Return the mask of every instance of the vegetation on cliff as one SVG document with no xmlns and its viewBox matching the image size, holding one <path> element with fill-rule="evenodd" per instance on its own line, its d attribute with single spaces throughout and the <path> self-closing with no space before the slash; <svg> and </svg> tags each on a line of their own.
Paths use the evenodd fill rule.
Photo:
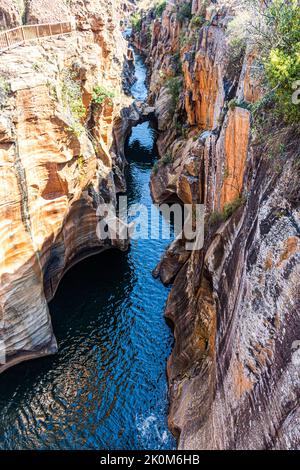
<svg viewBox="0 0 300 470">
<path fill-rule="evenodd" d="M 292 122 L 298 122 L 300 119 L 300 108 L 299 103 L 295 103 L 291 98 L 297 87 L 300 88 L 300 6 L 298 0 L 292 0 L 288 2 L 281 0 L 276 0 L 267 11 L 267 23 L 272 33 L 274 40 L 267 59 L 265 61 L 266 71 L 270 86 L 276 90 L 275 95 L 279 110 L 287 121 Z"/>
<path fill-rule="evenodd" d="M 86 109 L 83 103 L 82 98 L 82 94 L 80 82 L 78 80 L 76 74 L 71 70 L 66 67 L 62 75 L 62 84 L 61 91 L 64 108 L 70 119 L 70 125 L 68 129 L 71 133 L 72 132 L 79 137 L 84 131 L 84 127 L 82 123 L 84 118 L 86 114 Z"/>
<path fill-rule="evenodd" d="M 111 102 L 115 96 L 114 92 L 107 89 L 104 86 L 98 85 L 94 87 L 92 97 L 92 101 L 94 104 L 98 104 L 102 105 L 105 101 L 105 100 L 109 100 Z"/>
<path fill-rule="evenodd" d="M 151 13 L 151 19 L 155 19 L 161 17 L 167 5 L 167 0 L 142 0 L 137 3 L 138 9 L 132 14 L 131 19 L 131 23 L 133 28 L 136 32 L 140 32 L 142 28 L 143 22 L 144 17 L 145 13 Z"/>
<path fill-rule="evenodd" d="M 226 2 L 216 2 L 220 7 L 220 13 L 222 7 L 231 9 L 232 18 L 225 27 L 228 44 L 228 76 L 232 79 L 240 74 L 246 50 L 252 49 L 255 56 L 255 66 L 252 71 L 260 81 L 265 90 L 262 100 L 253 107 L 249 106 L 249 110 L 255 112 L 267 103 L 273 102 L 276 107 L 272 110 L 284 118 L 286 122 L 297 122 L 300 118 L 300 107 L 296 105 L 292 98 L 297 88 L 297 83 L 300 79 L 300 9 L 298 0 L 274 0 L 268 2 L 257 0 L 243 0 L 239 2 L 232 0 Z M 169 9 L 180 26 L 180 41 L 176 52 L 177 60 L 186 55 L 187 47 L 191 51 L 196 50 L 200 32 L 211 25 L 211 14 L 214 4 L 206 1 L 198 2 L 200 10 L 193 14 L 192 6 L 193 2 L 184 0 L 168 4 Z M 141 31 L 143 24 L 152 27 L 149 23 L 157 17 L 156 11 L 160 16 L 166 7 L 165 2 L 153 6 L 153 2 L 148 2 L 149 11 L 140 9 L 132 21 L 134 31 Z M 149 47 L 151 36 L 147 35 L 145 47 Z M 212 10 L 207 10 L 208 6 Z"/>
<path fill-rule="evenodd" d="M 287 136 L 290 132 L 296 132 L 296 125 L 300 118 L 299 94 L 300 64 L 300 10 L 298 0 L 275 0 L 264 2 L 258 0 L 226 1 L 221 0 L 216 2 L 176 0 L 165 7 L 163 18 L 159 21 L 154 14 L 153 3 L 149 11 L 139 11 L 139 32 L 133 24 L 133 36 L 138 35 L 138 46 L 147 54 L 150 66 L 158 67 L 152 77 L 150 100 L 166 103 L 166 91 L 170 98 L 165 115 L 171 118 L 167 128 L 175 132 L 177 139 L 183 138 L 188 142 L 191 137 L 195 143 L 204 130 L 214 129 L 220 136 L 225 125 L 243 110 L 251 115 L 251 135 L 259 145 L 269 145 L 269 137 L 272 128 L 285 127 Z M 221 219 L 227 219 L 246 199 L 243 193 L 241 176 L 228 174 L 223 170 L 223 178 L 232 189 L 230 201 L 225 199 L 218 210 Z M 214 57 L 218 34 L 222 43 L 223 54 L 213 66 L 210 58 L 203 59 L 204 53 Z M 279 152 L 264 151 L 264 155 L 275 154 L 273 169 L 281 167 L 283 151 Z M 223 90 L 221 90 L 216 74 L 217 67 L 224 76 Z M 164 154 L 168 154 L 175 143 L 168 139 Z M 167 56 L 161 56 L 161 51 L 164 46 L 167 51 Z M 249 91 L 241 88 L 244 80 Z M 159 37 L 160 25 L 164 34 Z M 211 47 L 209 54 L 204 49 Z M 218 44 L 219 51 L 222 44 Z M 156 167 L 154 173 L 159 172 Z"/>
<path fill-rule="evenodd" d="M 272 110 L 284 118 L 286 122 L 297 122 L 300 118 L 300 108 L 292 99 L 296 89 L 299 85 L 300 69 L 300 6 L 298 0 L 272 0 L 272 2 L 263 2 L 256 0 L 245 0 L 237 10 L 235 18 L 229 23 L 228 32 L 229 42 L 234 53 L 238 58 L 247 46 L 255 50 L 258 71 L 265 86 L 266 92 L 264 99 L 267 93 L 269 100 L 273 100 L 276 107 Z"/>
<path fill-rule="evenodd" d="M 0 363 L 0 372 L 20 361 L 56 352 L 56 346 L 46 301 L 52 298 L 65 271 L 77 257 L 81 258 L 86 252 L 103 246 L 96 233 L 97 221 L 96 208 L 101 200 L 116 202 L 116 192 L 124 186 L 122 157 L 118 158 L 115 137 L 115 127 L 118 122 L 121 103 L 122 76 L 126 65 L 127 46 L 120 29 L 119 2 L 96 0 L 89 2 L 74 0 L 67 5 L 65 0 L 27 0 L 26 5 L 26 24 L 63 21 L 71 16 L 76 17 L 76 29 L 72 34 L 33 41 L 7 51 L 0 56 L 0 109 L 0 168 L 0 212 L 3 223 L 1 235 L 0 277 L 6 282 L 1 282 L 0 303 L 1 317 L 9 327 L 1 331 L 0 357 L 5 349 L 5 364 Z M 0 0 L 0 12 L 5 21 L 0 22 L 0 27 L 11 28 L 21 21 L 15 14 L 14 1 Z M 108 85 L 118 94 L 118 100 L 112 104 L 108 91 L 98 87 Z M 94 100 L 106 102 L 100 106 L 95 106 L 91 99 L 94 91 Z M 9 292 L 14 293 L 7 298 Z"/>
<path fill-rule="evenodd" d="M 150 84 L 150 104 L 155 105 L 159 131 L 158 148 L 162 159 L 154 166 L 151 187 L 155 202 L 179 201 L 183 204 L 205 204 L 206 222 L 203 250 L 183 254 L 183 247 L 176 241 L 167 252 L 155 272 L 166 284 L 175 279 L 166 309 L 166 315 L 174 324 L 176 343 L 168 365 L 171 402 L 169 423 L 177 437 L 180 449 L 245 449 L 249 448 L 292 449 L 299 447 L 299 430 L 296 426 L 295 417 L 299 410 L 299 350 L 295 353 L 292 344 L 298 336 L 299 300 L 294 294 L 299 288 L 299 200 L 300 178 L 299 149 L 300 90 L 299 49 L 299 2 L 295 0 L 192 0 L 176 0 L 168 4 L 160 22 L 147 12 L 142 19 L 141 35 L 133 33 L 134 42 L 147 56 L 151 71 Z M 152 32 L 150 39 L 142 33 L 147 30 Z"/>
</svg>

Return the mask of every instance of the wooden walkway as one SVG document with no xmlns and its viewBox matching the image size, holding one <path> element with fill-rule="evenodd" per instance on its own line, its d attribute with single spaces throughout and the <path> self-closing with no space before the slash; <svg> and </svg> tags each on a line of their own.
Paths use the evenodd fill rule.
<svg viewBox="0 0 300 470">
<path fill-rule="evenodd" d="M 41 38 L 45 38 L 64 34 L 68 34 L 75 30 L 75 22 L 67 21 L 68 22 L 53 23 L 30 25 L 24 25 L 19 27 L 4 31 L 0 32 L 0 53 L 1 53 L 9 49 L 33 40 L 37 40 Z"/>
</svg>

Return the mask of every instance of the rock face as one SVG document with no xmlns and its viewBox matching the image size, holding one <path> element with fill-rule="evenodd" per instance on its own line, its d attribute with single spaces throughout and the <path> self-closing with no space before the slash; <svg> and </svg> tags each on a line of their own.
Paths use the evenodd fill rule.
<svg viewBox="0 0 300 470">
<path fill-rule="evenodd" d="M 250 107 L 262 97 L 262 91 L 252 71 L 254 53 L 247 50 L 239 66 L 231 62 L 226 30 L 233 13 L 224 2 L 192 1 L 192 13 L 202 17 L 196 29 L 191 27 L 188 20 L 178 20 L 178 14 L 183 2 L 178 0 L 166 7 L 161 19 L 153 19 L 153 13 L 146 16 L 140 33 L 134 32 L 135 43 L 147 54 L 152 75 L 150 79 L 151 101 L 155 106 L 161 132 L 158 145 L 162 159 L 152 176 L 152 194 L 156 202 L 178 200 L 184 203 L 203 203 L 206 209 L 206 232 L 204 249 L 186 253 L 181 243 L 173 242 L 154 274 L 167 283 L 175 281 L 166 306 L 166 317 L 174 323 L 175 345 L 168 367 L 171 405 L 169 419 L 170 427 L 177 437 L 180 449 L 300 449 L 299 360 L 300 319 L 299 315 L 300 253 L 299 187 L 300 177 L 297 156 L 299 137 L 295 130 L 274 122 L 273 126 L 264 128 L 264 133 L 272 133 L 273 139 L 259 139 L 252 127 Z M 175 103 L 170 82 L 169 77 L 175 77 L 181 88 Z M 150 17 L 152 37 L 147 43 L 143 34 L 149 27 Z M 178 67 L 179 58 L 182 63 L 182 72 Z"/>
<path fill-rule="evenodd" d="M 10 0 L 0 0 L 0 30 L 5 29 L 13 28 L 18 26 L 22 24 L 21 13 L 18 6 L 17 2 Z M 22 3 L 22 1 L 20 1 L 20 6 Z"/>
<path fill-rule="evenodd" d="M 121 35 L 119 27 L 120 16 L 113 3 L 100 0 L 92 3 L 71 2 L 79 17 L 78 24 L 80 29 L 68 36 L 44 40 L 37 44 L 28 44 L 2 54 L 0 58 L 1 80 L 0 157 L 0 243 L 0 372 L 21 361 L 55 352 L 57 348 L 46 303 L 52 298 L 65 271 L 81 259 L 111 246 L 110 242 L 99 240 L 96 233 L 97 222 L 96 209 L 101 202 L 116 202 L 116 192 L 124 187 L 123 170 L 124 163 L 118 152 L 118 143 L 114 138 L 114 126 L 118 120 L 123 103 L 121 84 L 122 72 L 127 56 L 127 46 Z M 47 2 L 32 1 L 28 2 L 27 18 L 41 22 L 48 18 Z M 93 91 L 99 85 L 115 92 L 114 98 L 105 97 L 99 105 L 92 101 Z M 65 11 L 65 3 L 56 1 L 57 21 Z M 122 249 L 127 247 L 116 240 L 116 245 Z M 35 19 L 30 15 L 34 5 Z"/>
<path fill-rule="evenodd" d="M 56 22 L 65 21 L 69 19 L 70 15 L 70 11 L 67 3 L 60 0 L 27 0 L 26 5 L 26 23 L 31 24 Z M 76 0 L 75 4 L 78 8 L 83 2 L 79 2 Z M 68 2 L 71 7 L 73 2 Z M 99 2 L 95 2 L 96 4 Z"/>
</svg>

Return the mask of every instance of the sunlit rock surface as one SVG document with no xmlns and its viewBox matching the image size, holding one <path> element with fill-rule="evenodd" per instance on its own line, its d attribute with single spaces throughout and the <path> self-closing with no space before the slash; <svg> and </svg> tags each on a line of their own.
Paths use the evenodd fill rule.
<svg viewBox="0 0 300 470">
<path fill-rule="evenodd" d="M 296 162 L 300 139 L 292 129 L 270 129 L 274 136 L 265 147 L 254 145 L 255 132 L 251 125 L 251 114 L 246 105 L 257 102 L 262 96 L 262 85 L 253 72 L 255 65 L 255 52 L 248 49 L 239 69 L 233 69 L 228 56 L 226 28 L 233 13 L 223 1 L 204 3 L 194 0 L 192 12 L 206 19 L 203 26 L 193 29 L 176 19 L 176 8 L 184 2 L 178 0 L 166 8 L 161 19 L 146 17 L 140 33 L 134 33 L 135 43 L 147 54 L 151 70 L 150 87 L 150 102 L 155 105 L 161 134 L 158 141 L 161 161 L 152 173 L 151 188 L 155 202 L 203 203 L 206 207 L 205 247 L 200 251 L 185 252 L 182 242 L 173 242 L 153 274 L 166 283 L 175 282 L 166 306 L 166 315 L 174 324 L 175 346 L 168 365 L 171 404 L 169 422 L 181 449 L 295 449 L 300 447 L 299 416 L 299 341 L 300 336 L 299 297 L 300 272 L 299 167 Z M 166 80 L 177 74 L 182 80 L 182 91 L 174 109 L 170 113 L 171 95 Z M 182 76 L 177 65 L 179 48 L 182 65 Z M 153 38 L 147 42 L 145 33 L 150 28 Z M 283 157 L 281 149 L 288 142 L 289 150 Z M 273 161 L 266 157 L 273 154 Z"/>
<path fill-rule="evenodd" d="M 116 191 L 124 187 L 123 174 L 124 161 L 118 155 L 113 130 L 124 102 L 121 88 L 123 69 L 127 55 L 127 46 L 119 29 L 120 15 L 113 3 L 100 0 L 89 4 L 80 1 L 72 2 L 72 8 L 76 9 L 77 30 L 70 35 L 48 39 L 18 47 L 0 56 L 1 86 L 0 152 L 0 319 L 1 337 L 0 347 L 1 371 L 20 361 L 55 352 L 57 348 L 46 303 L 52 298 L 65 271 L 81 259 L 109 247 L 108 243 L 98 239 L 96 232 L 97 221 L 96 210 L 100 202 L 116 202 Z M 46 2 L 31 0 L 27 5 L 28 20 L 32 22 L 49 20 L 49 11 L 54 15 L 50 20 L 63 21 L 66 9 L 65 2 Z M 114 98 L 104 100 L 100 107 L 92 104 L 93 88 L 98 85 L 114 91 Z M 75 116 L 78 94 L 82 100 L 86 114 L 75 119 L 69 107 L 73 105 Z M 126 248 L 122 243 L 117 243 L 120 248 Z"/>
</svg>

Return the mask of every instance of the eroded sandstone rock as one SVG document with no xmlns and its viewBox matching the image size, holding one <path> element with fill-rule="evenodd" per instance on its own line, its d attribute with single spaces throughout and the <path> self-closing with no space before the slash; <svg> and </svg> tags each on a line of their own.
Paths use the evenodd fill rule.
<svg viewBox="0 0 300 470">
<path fill-rule="evenodd" d="M 8 29 L 16 27 L 22 25 L 22 13 L 19 9 L 19 5 L 15 2 L 10 0 L 0 0 L 0 29 Z M 22 5 L 22 1 L 20 1 L 20 5 Z"/>
<path fill-rule="evenodd" d="M 0 332 L 0 372 L 19 362 L 55 352 L 57 348 L 46 303 L 54 296 L 58 285 L 66 270 L 83 258 L 110 247 L 112 243 L 99 240 L 96 231 L 98 219 L 95 211 L 101 202 L 116 202 L 116 192 L 124 187 L 122 155 L 117 154 L 120 143 L 115 141 L 114 128 L 124 104 L 122 93 L 122 71 L 127 55 L 127 47 L 119 28 L 120 17 L 117 9 L 100 0 L 91 4 L 79 1 L 71 3 L 78 13 L 89 20 L 84 32 L 75 30 L 71 35 L 42 40 L 38 43 L 23 45 L 1 55 L 0 60 L 1 75 L 4 79 L 0 128 L 0 239 Z M 28 20 L 33 22 L 49 20 L 47 2 L 28 2 Z M 92 102 L 94 88 L 100 85 L 115 92 L 114 99 L 106 98 L 100 106 Z M 64 2 L 56 2 L 52 11 L 55 21 L 62 20 L 67 7 Z M 113 244 L 124 250 L 126 245 L 116 240 Z"/>
<path fill-rule="evenodd" d="M 297 155 L 300 140 L 294 129 L 268 128 L 275 136 L 260 148 L 253 138 L 250 104 L 258 102 L 265 92 L 257 68 L 255 50 L 247 49 L 240 68 L 232 67 L 228 54 L 226 28 L 234 12 L 225 2 L 192 1 L 192 13 L 205 19 L 193 32 L 185 20 L 177 27 L 176 13 L 183 1 L 177 0 L 165 10 L 162 20 L 156 20 L 152 26 L 152 39 L 148 44 L 149 63 L 151 68 L 151 102 L 156 103 L 161 132 L 158 143 L 161 160 L 152 175 L 151 188 L 155 202 L 178 201 L 204 203 L 206 208 L 206 230 L 204 249 L 187 253 L 177 240 L 170 246 L 154 273 L 166 283 L 175 281 L 166 306 L 166 317 L 174 323 L 175 346 L 168 365 L 171 404 L 169 426 L 177 437 L 179 449 L 300 449 L 299 420 L 299 367 L 298 340 L 300 335 L 299 304 L 300 229 L 298 192 L 300 177 Z M 169 102 L 161 97 L 167 94 L 166 78 L 181 72 L 173 65 L 176 52 L 183 64 L 183 85 L 173 115 L 167 119 Z M 289 142 L 289 151 L 285 150 L 285 142 Z"/>
<path fill-rule="evenodd" d="M 67 3 L 60 0 L 27 0 L 26 3 L 25 16 L 27 24 L 47 23 L 51 23 L 67 21 L 70 19 L 70 11 Z M 69 5 L 73 4 L 69 1 Z M 74 3 L 78 4 L 77 0 Z"/>
</svg>

